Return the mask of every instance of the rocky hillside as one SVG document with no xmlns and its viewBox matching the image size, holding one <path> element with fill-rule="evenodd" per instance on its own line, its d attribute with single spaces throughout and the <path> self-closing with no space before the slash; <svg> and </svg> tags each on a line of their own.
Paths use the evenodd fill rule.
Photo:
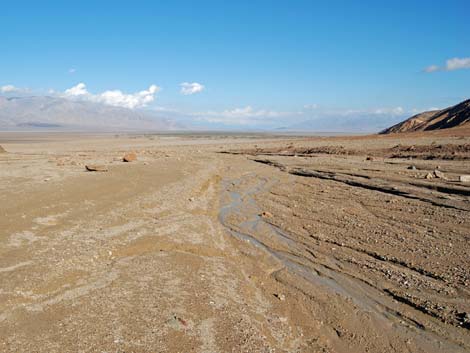
<svg viewBox="0 0 470 353">
<path fill-rule="evenodd" d="M 381 134 L 399 133 L 403 132 L 424 131 L 443 129 L 462 127 L 464 126 L 469 127 L 470 125 L 470 98 L 454 106 L 441 110 L 431 111 L 425 112 L 415 115 L 408 119 L 382 131 Z"/>
</svg>

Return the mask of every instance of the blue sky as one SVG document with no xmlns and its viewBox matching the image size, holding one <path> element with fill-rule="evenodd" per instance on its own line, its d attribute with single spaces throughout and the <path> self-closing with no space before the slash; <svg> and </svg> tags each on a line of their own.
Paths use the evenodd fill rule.
<svg viewBox="0 0 470 353">
<path fill-rule="evenodd" d="M 236 126 L 285 126 L 304 120 L 365 114 L 404 115 L 424 109 L 452 105 L 470 96 L 470 2 L 466 1 L 241 1 L 200 1 L 40 1 L 2 2 L 0 14 L 0 87 L 8 87 L 3 94 L 14 94 L 12 86 L 30 94 L 45 94 L 51 89 L 58 95 L 80 83 L 85 83 L 85 90 L 76 90 L 73 98 L 90 99 L 112 104 L 126 104 L 134 109 L 154 109 L 179 119 L 205 124 Z M 144 99 L 134 100 L 132 93 L 146 91 Z M 122 92 L 121 96 L 115 94 L 101 95 L 114 89 Z M 181 83 L 188 83 L 185 90 L 183 95 Z M 159 89 L 149 89 L 154 84 Z"/>
</svg>

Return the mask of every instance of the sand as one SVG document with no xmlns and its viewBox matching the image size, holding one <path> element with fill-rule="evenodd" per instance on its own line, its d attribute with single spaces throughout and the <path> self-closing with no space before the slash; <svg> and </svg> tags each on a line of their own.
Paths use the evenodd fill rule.
<svg viewBox="0 0 470 353">
<path fill-rule="evenodd" d="M 185 135 L 0 133 L 0 144 L 7 152 L 0 155 L 0 352 L 437 352 L 470 352 L 470 184 L 459 181 L 460 175 L 470 174 L 469 134 L 446 132 L 383 136 L 327 137 L 201 134 Z M 85 165 L 105 166 L 105 172 L 87 172 Z M 122 159 L 128 153 L 136 153 L 137 160 L 125 163 Z"/>
</svg>

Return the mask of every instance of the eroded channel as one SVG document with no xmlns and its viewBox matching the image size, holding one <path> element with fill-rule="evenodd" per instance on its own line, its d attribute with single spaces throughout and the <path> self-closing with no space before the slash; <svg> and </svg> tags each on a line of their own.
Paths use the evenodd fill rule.
<svg viewBox="0 0 470 353">
<path fill-rule="evenodd" d="M 255 200 L 255 195 L 265 192 L 278 183 L 276 179 L 259 177 L 255 174 L 248 174 L 239 179 L 222 181 L 222 188 L 223 192 L 219 220 L 232 236 L 248 243 L 258 251 L 263 253 L 279 266 L 277 272 L 284 270 L 298 279 L 300 287 L 305 281 L 319 289 L 340 296 L 346 301 L 353 301 L 356 307 L 374 317 L 378 331 L 390 332 L 396 338 L 406 341 L 412 339 L 419 351 L 432 352 L 468 352 L 468 342 L 461 339 L 458 329 L 445 327 L 435 319 L 430 326 L 428 320 L 423 321 L 415 319 L 425 315 L 409 307 L 402 311 L 404 304 L 398 302 L 382 291 L 357 278 L 315 261 L 315 257 L 308 248 L 308 244 L 298 242 L 284 230 L 268 222 L 261 215 L 261 211 Z M 450 332 L 448 336 L 444 337 L 441 332 Z M 412 316 L 405 314 L 411 311 L 416 311 Z M 332 258 L 331 261 L 338 261 Z"/>
</svg>

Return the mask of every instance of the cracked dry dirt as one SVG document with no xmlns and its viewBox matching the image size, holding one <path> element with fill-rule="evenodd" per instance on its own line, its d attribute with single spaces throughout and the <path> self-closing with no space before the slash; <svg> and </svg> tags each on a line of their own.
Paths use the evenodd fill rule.
<svg viewBox="0 0 470 353">
<path fill-rule="evenodd" d="M 455 159 L 391 156 L 397 145 L 468 145 L 469 137 L 446 135 L 413 135 L 406 137 L 303 138 L 266 136 L 114 135 L 41 134 L 23 135 L 3 133 L 0 142 L 7 152 L 0 155 L 0 352 L 466 352 L 470 351 L 470 216 L 470 185 L 457 181 L 460 174 L 470 174 L 470 162 L 465 149 Z M 85 172 L 85 163 L 106 165 L 108 172 Z M 123 164 L 123 154 L 134 150 L 139 160 Z M 438 166 L 446 178 L 423 179 Z"/>
</svg>

